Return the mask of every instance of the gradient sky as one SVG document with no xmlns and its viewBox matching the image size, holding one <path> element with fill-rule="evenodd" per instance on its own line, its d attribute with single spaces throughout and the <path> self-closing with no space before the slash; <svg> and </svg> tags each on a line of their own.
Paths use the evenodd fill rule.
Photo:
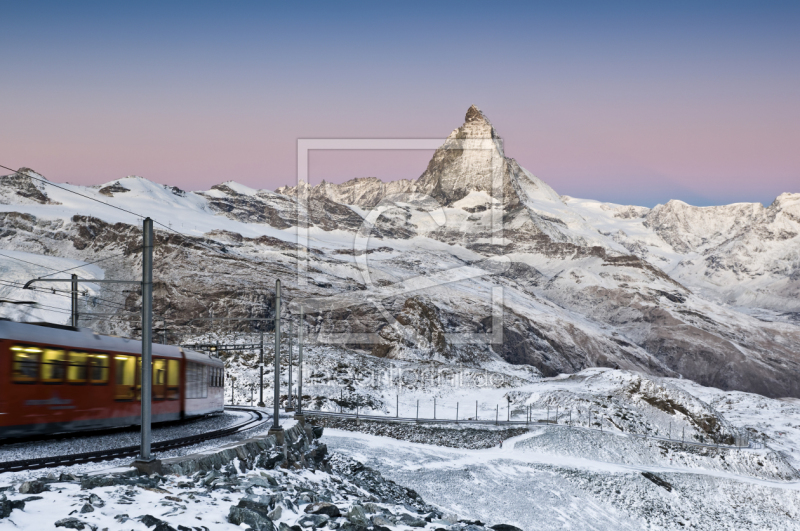
<svg viewBox="0 0 800 531">
<path fill-rule="evenodd" d="M 701 205 L 746 201 L 771 202 L 779 193 L 800 190 L 800 2 L 522 2 L 325 3 L 207 2 L 26 2 L 5 2 L 0 9 L 0 66 L 0 165 L 31 167 L 53 180 L 95 185 L 132 174 L 186 189 L 204 189 L 227 179 L 270 190 L 296 180 L 296 142 L 298 138 L 443 138 L 462 123 L 467 108 L 474 103 L 486 113 L 505 140 L 506 153 L 562 194 L 650 206 L 674 198 Z M 431 152 L 354 152 L 313 152 L 310 165 L 311 180 L 341 182 L 353 177 L 416 178 L 423 172 Z"/>
</svg>

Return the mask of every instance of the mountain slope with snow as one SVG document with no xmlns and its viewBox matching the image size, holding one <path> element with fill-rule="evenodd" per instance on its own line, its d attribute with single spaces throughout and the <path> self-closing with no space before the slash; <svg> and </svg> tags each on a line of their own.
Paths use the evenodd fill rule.
<svg viewBox="0 0 800 531">
<path fill-rule="evenodd" d="M 563 197 L 503 153 L 502 140 L 487 118 L 474 106 L 468 110 L 465 123 L 449 135 L 419 179 L 384 183 L 376 179 L 358 179 L 339 185 L 284 187 L 273 193 L 228 181 L 203 192 L 186 192 L 133 176 L 96 187 L 50 184 L 31 171 L 0 178 L 0 236 L 4 249 L 91 262 L 99 260 L 107 278 L 134 278 L 139 274 L 140 218 L 111 206 L 156 218 L 156 311 L 168 324 L 172 342 L 197 334 L 197 317 L 263 318 L 271 316 L 274 280 L 280 277 L 291 312 L 303 301 L 312 340 L 337 344 L 379 357 L 437 361 L 481 366 L 498 362 L 531 365 L 547 376 L 598 366 L 629 369 L 656 375 L 688 378 L 701 384 L 778 396 L 800 396 L 800 331 L 796 320 L 800 279 L 800 194 L 782 194 L 770 207 L 744 204 L 698 208 L 675 201 L 650 209 Z M 132 312 L 138 308 L 137 295 L 113 287 L 101 288 L 101 297 Z M 88 321 L 101 330 L 130 333 L 130 325 L 113 319 Z M 222 326 L 245 328 L 251 325 L 238 320 Z M 6 294 L 20 294 L 14 286 L 5 286 Z"/>
</svg>

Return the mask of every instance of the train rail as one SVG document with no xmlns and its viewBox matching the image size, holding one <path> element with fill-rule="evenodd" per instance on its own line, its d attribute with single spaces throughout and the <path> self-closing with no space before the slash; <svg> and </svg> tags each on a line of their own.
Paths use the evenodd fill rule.
<svg viewBox="0 0 800 531">
<path fill-rule="evenodd" d="M 140 450 L 139 445 L 74 454 L 22 460 L 0 462 L 0 472 L 13 472 L 61 466 L 69 466 L 93 462 L 98 462 L 137 456 Z M 250 413 L 250 418 L 240 423 L 217 430 L 195 435 L 151 443 L 151 450 L 155 453 L 193 445 L 210 440 L 237 434 L 253 428 L 262 423 L 269 416 L 264 412 L 252 409 L 226 406 L 228 410 L 242 411 Z"/>
</svg>

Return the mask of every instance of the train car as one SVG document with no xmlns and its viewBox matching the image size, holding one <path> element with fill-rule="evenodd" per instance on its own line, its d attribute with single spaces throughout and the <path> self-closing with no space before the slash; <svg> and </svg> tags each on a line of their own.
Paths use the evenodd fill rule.
<svg viewBox="0 0 800 531">
<path fill-rule="evenodd" d="M 54 325 L 19 323 L 0 319 L 0 438 L 139 425 L 141 409 L 141 341 L 97 334 L 88 329 Z M 217 413 L 223 411 L 224 365 L 221 361 L 204 354 L 172 346 L 153 344 L 152 422 L 173 421 L 195 416 Z"/>
</svg>

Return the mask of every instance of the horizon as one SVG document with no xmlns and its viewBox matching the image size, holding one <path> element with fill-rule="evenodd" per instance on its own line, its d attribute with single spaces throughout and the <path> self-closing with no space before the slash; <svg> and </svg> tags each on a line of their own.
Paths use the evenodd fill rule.
<svg viewBox="0 0 800 531">
<path fill-rule="evenodd" d="M 464 111 L 473 103 L 483 110 L 505 142 L 506 153 L 562 195 L 649 207 L 675 199 L 700 207 L 743 202 L 768 204 L 783 192 L 800 192 L 800 74 L 793 52 L 799 45 L 800 6 L 792 3 L 680 3 L 662 7 L 625 2 L 609 4 L 512 4 L 488 11 L 475 4 L 425 6 L 425 17 L 419 17 L 420 6 L 323 5 L 274 7 L 246 1 L 234 9 L 211 3 L 112 5 L 89 2 L 70 7 L 53 2 L 34 2 L 6 7 L 7 29 L 0 38 L 0 55 L 15 77 L 0 89 L 3 101 L 1 143 L 4 148 L 0 165 L 32 168 L 53 181 L 95 186 L 133 174 L 187 190 L 202 190 L 230 179 L 258 190 L 295 184 L 298 138 L 444 138 L 463 122 Z M 418 179 L 433 152 L 318 152 L 310 154 L 310 182 L 342 183 L 353 178 Z"/>
</svg>

